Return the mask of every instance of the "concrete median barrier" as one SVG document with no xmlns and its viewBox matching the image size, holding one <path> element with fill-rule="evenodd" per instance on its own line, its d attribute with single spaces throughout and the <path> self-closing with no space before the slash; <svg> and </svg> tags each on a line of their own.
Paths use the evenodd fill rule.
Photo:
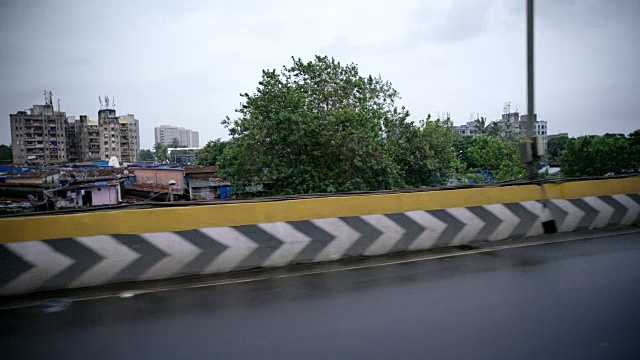
<svg viewBox="0 0 640 360">
<path fill-rule="evenodd" d="M 0 246 L 0 296 L 13 295 L 45 290 L 93 286 L 114 283 L 236 271 L 260 267 L 273 267 L 460 245 L 539 235 L 550 229 L 562 232 L 637 224 L 640 213 L 640 177 L 618 179 L 582 181 L 553 184 L 511 186 L 322 198 L 250 203 L 232 203 L 220 205 L 96 212 L 64 215 L 9 218 L 0 219 L 2 242 Z"/>
</svg>

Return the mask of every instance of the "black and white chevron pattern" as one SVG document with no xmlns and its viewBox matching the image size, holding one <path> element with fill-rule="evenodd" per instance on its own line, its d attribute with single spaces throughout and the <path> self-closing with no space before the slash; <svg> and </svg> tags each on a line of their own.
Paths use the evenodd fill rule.
<svg viewBox="0 0 640 360">
<path fill-rule="evenodd" d="M 376 255 L 530 236 L 543 234 L 541 222 L 552 219 L 556 220 L 558 231 L 562 232 L 638 223 L 640 211 L 640 194 L 630 194 L 563 200 L 535 201 L 379 215 L 316 219 L 303 221 L 268 223 L 230 227 L 207 228 L 176 232 L 133 235 L 108 235 L 3 244 L 0 248 L 0 260 L 3 270 L 0 274 L 0 295 L 9 295 L 49 289 L 72 288 L 130 281 L 145 280 L 234 271 L 259 267 L 274 267 L 300 263 L 328 261 L 351 257 Z"/>
</svg>

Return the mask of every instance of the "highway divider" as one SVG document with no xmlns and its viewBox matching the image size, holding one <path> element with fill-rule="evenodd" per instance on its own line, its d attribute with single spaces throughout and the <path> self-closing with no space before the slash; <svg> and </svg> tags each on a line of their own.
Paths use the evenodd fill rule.
<svg viewBox="0 0 640 360">
<path fill-rule="evenodd" d="M 236 271 L 262 267 L 273 267 L 469 244 L 538 235 L 548 232 L 563 232 L 638 224 L 640 212 L 640 177 L 622 178 L 431 191 L 312 198 L 279 201 L 94 212 L 57 215 L 14 217 L 0 219 L 0 296 L 15 295 L 38 291 Z"/>
</svg>

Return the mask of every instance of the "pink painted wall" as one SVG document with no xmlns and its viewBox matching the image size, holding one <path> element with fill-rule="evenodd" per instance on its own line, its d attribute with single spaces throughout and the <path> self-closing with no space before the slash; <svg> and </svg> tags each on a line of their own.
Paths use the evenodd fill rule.
<svg viewBox="0 0 640 360">
<path fill-rule="evenodd" d="M 141 169 L 134 169 L 134 173 L 136 177 L 136 183 L 151 184 L 157 184 L 167 186 L 170 180 L 174 180 L 176 183 L 174 193 L 181 194 L 184 192 L 184 170 L 180 169 L 151 169 L 143 168 Z"/>
</svg>

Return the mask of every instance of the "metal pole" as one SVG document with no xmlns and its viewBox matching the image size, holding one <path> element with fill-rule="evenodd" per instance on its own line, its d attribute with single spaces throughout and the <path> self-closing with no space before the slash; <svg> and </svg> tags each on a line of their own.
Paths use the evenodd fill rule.
<svg viewBox="0 0 640 360">
<path fill-rule="evenodd" d="M 535 118 L 534 101 L 534 0 L 526 0 L 527 4 L 527 8 L 526 12 L 527 18 L 527 101 L 527 137 L 530 141 L 535 136 L 534 125 Z M 528 169 L 527 173 L 528 177 L 533 177 L 536 173 L 536 165 L 537 161 L 534 158 L 534 161 L 528 165 Z"/>
</svg>

